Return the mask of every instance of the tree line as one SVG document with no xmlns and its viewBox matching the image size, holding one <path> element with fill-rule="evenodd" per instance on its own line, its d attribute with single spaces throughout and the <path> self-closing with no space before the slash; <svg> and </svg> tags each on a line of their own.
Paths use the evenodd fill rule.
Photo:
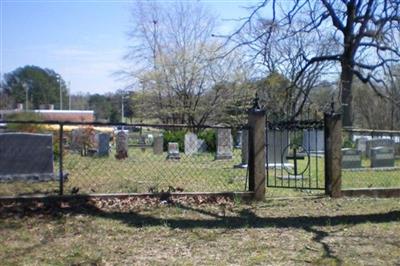
<svg viewBox="0 0 400 266">
<path fill-rule="evenodd" d="M 249 8 L 249 16 L 241 19 L 237 29 L 226 35 L 218 35 L 218 20 L 216 15 L 200 2 L 179 1 L 171 3 L 135 1 L 132 10 L 132 22 L 129 33 L 130 46 L 125 58 L 128 66 L 118 73 L 127 83 L 126 89 L 104 95 L 91 95 L 87 94 L 73 95 L 75 105 L 80 104 L 79 109 L 92 108 L 96 113 L 96 118 L 114 122 L 121 120 L 122 104 L 124 108 L 124 116 L 136 122 L 153 121 L 158 123 L 199 125 L 220 123 L 235 125 L 246 123 L 246 112 L 257 92 L 269 120 L 301 119 L 310 114 L 316 118 L 321 118 L 324 111 L 330 111 L 333 101 L 335 110 L 342 113 L 344 126 L 387 129 L 400 129 L 400 64 L 399 2 L 387 0 L 309 1 L 285 1 L 267 0 Z M 2 102 L 23 101 L 23 87 L 16 81 L 12 82 L 7 73 L 2 89 Z M 47 95 L 57 104 L 57 85 L 64 91 L 65 81 L 56 82 L 51 78 L 46 88 L 53 92 Z M 32 99 L 27 101 L 34 106 L 39 104 L 36 94 L 31 93 Z M 265 15 L 265 9 L 270 9 L 273 14 Z M 43 70 L 53 77 L 51 70 Z M 50 98 L 41 100 L 48 102 Z"/>
</svg>

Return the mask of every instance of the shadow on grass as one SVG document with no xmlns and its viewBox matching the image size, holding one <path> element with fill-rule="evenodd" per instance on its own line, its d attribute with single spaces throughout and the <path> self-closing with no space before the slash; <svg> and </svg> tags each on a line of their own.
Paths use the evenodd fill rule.
<svg viewBox="0 0 400 266">
<path fill-rule="evenodd" d="M 127 212 L 115 211 L 105 211 L 98 208 L 88 201 L 84 200 L 79 202 L 79 204 L 70 204 L 66 207 L 62 207 L 60 202 L 54 202 L 48 201 L 41 205 L 39 209 L 36 207 L 32 207 L 31 202 L 20 205 L 17 210 L 0 205 L 0 217 L 5 217 L 15 215 L 26 217 L 38 215 L 39 213 L 52 215 L 54 217 L 59 217 L 65 214 L 69 214 L 74 215 L 83 214 L 106 219 L 116 220 L 122 222 L 128 226 L 138 228 L 160 226 L 167 226 L 173 229 L 224 229 L 228 230 L 246 228 L 250 229 L 275 228 L 299 229 L 313 234 L 313 240 L 321 245 L 323 249 L 323 259 L 328 259 L 340 264 L 342 261 L 333 252 L 330 247 L 324 240 L 329 234 L 325 228 L 327 227 L 341 225 L 355 225 L 367 223 L 384 223 L 400 221 L 400 210 L 397 210 L 384 213 L 378 213 L 330 216 L 300 216 L 278 217 L 261 217 L 255 214 L 252 210 L 244 209 L 227 215 L 193 206 L 179 203 L 173 203 L 169 206 L 187 211 L 200 213 L 209 217 L 207 218 L 161 218 L 154 215 L 144 214 L 139 211 L 131 211 Z"/>
</svg>

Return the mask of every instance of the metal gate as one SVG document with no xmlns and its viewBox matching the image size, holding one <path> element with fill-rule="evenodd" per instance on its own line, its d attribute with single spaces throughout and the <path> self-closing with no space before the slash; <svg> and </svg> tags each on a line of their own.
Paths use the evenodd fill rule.
<svg viewBox="0 0 400 266">
<path fill-rule="evenodd" d="M 324 125 L 324 120 L 305 120 L 301 121 L 267 122 L 266 131 L 266 165 L 267 187 L 286 188 L 312 189 L 323 190 L 325 187 L 325 167 L 324 156 L 325 152 Z"/>
</svg>

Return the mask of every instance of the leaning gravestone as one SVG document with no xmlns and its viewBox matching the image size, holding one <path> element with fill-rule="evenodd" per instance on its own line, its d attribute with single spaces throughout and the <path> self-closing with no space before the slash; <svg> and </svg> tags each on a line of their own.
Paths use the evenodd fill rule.
<svg viewBox="0 0 400 266">
<path fill-rule="evenodd" d="M 204 142 L 206 141 L 202 139 L 198 139 L 197 142 L 197 150 L 199 153 L 203 153 L 207 151 L 208 147 L 206 142 Z"/>
<path fill-rule="evenodd" d="M 356 146 L 357 150 L 361 151 L 361 154 L 365 156 L 366 154 L 366 145 L 368 144 L 366 144 L 368 140 L 369 139 L 365 137 L 361 137 L 361 138 L 356 139 Z"/>
<path fill-rule="evenodd" d="M 249 151 L 248 134 L 248 130 L 243 130 L 241 134 L 241 142 L 240 140 L 241 146 L 241 163 L 237 165 L 233 166 L 236 168 L 247 168 L 248 166 L 248 155 Z"/>
<path fill-rule="evenodd" d="M 232 142 L 231 129 L 227 128 L 218 128 L 217 131 L 217 149 L 215 159 L 218 160 L 228 159 L 232 159 Z"/>
<path fill-rule="evenodd" d="M 361 151 L 359 150 L 349 148 L 346 148 L 342 149 L 342 169 L 354 169 L 361 168 Z"/>
<path fill-rule="evenodd" d="M 153 154 L 157 155 L 161 155 L 163 154 L 163 150 L 164 140 L 163 136 L 157 136 L 154 138 L 153 145 Z"/>
<path fill-rule="evenodd" d="M 168 150 L 167 159 L 172 160 L 178 160 L 180 159 L 179 148 L 179 144 L 175 142 L 169 142 L 168 145 Z"/>
<path fill-rule="evenodd" d="M 192 155 L 197 153 L 198 151 L 198 139 L 196 134 L 189 132 L 187 134 L 186 132 L 184 139 L 184 143 L 185 155 Z"/>
<path fill-rule="evenodd" d="M 13 133 L 0 133 L 0 181 L 42 181 L 57 180 L 53 172 L 53 151 L 52 134 Z"/>
<path fill-rule="evenodd" d="M 269 168 L 281 168 L 285 166 L 291 167 L 291 164 L 288 164 L 287 158 L 288 154 L 288 147 L 289 143 L 288 132 L 287 130 L 267 130 L 267 138 L 266 142 L 267 152 L 267 163 Z"/>
<path fill-rule="evenodd" d="M 116 159 L 120 160 L 124 159 L 128 157 L 128 136 L 127 132 L 123 131 L 119 131 L 116 136 L 116 156 L 115 154 Z"/>
<path fill-rule="evenodd" d="M 304 130 L 303 133 L 303 142 L 302 146 L 311 154 L 309 155 L 318 154 L 324 154 L 324 131 L 322 130 L 314 129 L 312 130 Z"/>
<path fill-rule="evenodd" d="M 366 142 L 366 156 L 370 158 L 371 153 L 371 149 L 377 147 L 385 147 L 394 148 L 395 144 L 394 140 L 390 139 L 371 139 Z"/>
<path fill-rule="evenodd" d="M 109 147 L 110 135 L 107 133 L 101 133 L 97 135 L 98 143 L 98 148 L 97 155 L 100 156 L 109 156 Z"/>
<path fill-rule="evenodd" d="M 371 166 L 372 168 L 385 167 L 394 167 L 395 163 L 394 147 L 376 147 L 375 148 L 371 148 L 370 152 L 371 156 Z"/>
</svg>

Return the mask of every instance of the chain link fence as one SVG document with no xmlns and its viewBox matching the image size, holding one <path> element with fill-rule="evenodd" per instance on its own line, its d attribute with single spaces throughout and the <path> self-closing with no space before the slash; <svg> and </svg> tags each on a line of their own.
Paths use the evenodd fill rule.
<svg viewBox="0 0 400 266">
<path fill-rule="evenodd" d="M 344 129 L 342 136 L 343 141 L 342 146 L 342 188 L 346 189 L 355 188 L 400 188 L 400 131 L 378 130 L 356 129 Z"/>
<path fill-rule="evenodd" d="M 106 193 L 137 193 L 170 191 L 171 192 L 212 192 L 245 191 L 247 186 L 248 171 L 246 167 L 236 167 L 243 164 L 242 150 L 248 151 L 242 145 L 243 136 L 239 135 L 246 127 L 239 128 L 210 126 L 196 127 L 177 125 L 145 125 L 105 124 L 95 123 L 91 124 L 28 122 L 18 123 L 4 123 L 0 137 L 0 155 L 3 162 L 0 178 L 0 196 L 7 196 L 41 194 L 83 194 Z"/>
</svg>

